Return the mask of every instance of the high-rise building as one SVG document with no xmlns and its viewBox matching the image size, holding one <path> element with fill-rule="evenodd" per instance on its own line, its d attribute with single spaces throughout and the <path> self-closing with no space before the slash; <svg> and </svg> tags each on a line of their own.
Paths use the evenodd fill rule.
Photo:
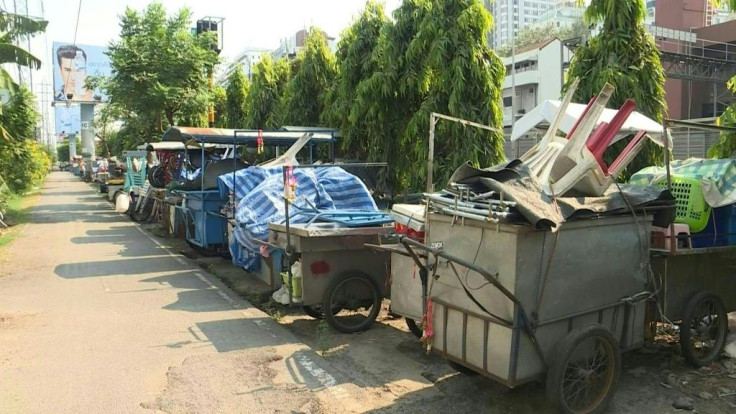
<svg viewBox="0 0 736 414">
<path fill-rule="evenodd" d="M 495 49 L 507 46 L 520 30 L 534 23 L 549 10 L 554 8 L 561 4 L 565 4 L 571 2 L 567 0 L 496 0 L 492 2 L 485 0 L 486 8 L 492 13 L 494 20 L 494 28 L 493 32 L 489 37 L 489 43 L 491 47 Z"/>
<path fill-rule="evenodd" d="M 667 4 L 669 15 L 674 10 L 676 11 L 683 10 L 685 15 L 697 15 L 699 20 L 690 22 L 696 25 L 692 27 L 704 27 L 721 23 L 735 19 L 736 15 L 730 11 L 727 5 L 716 6 L 709 0 L 684 0 L 680 3 L 674 4 Z M 654 24 L 656 19 L 656 14 L 657 0 L 646 0 L 647 17 L 646 22 L 649 24 Z"/>
<path fill-rule="evenodd" d="M 249 79 L 251 79 L 252 73 L 255 66 L 260 60 L 263 53 L 270 53 L 271 50 L 259 48 L 245 48 L 232 62 L 223 68 L 217 76 L 217 83 L 223 85 L 227 84 L 227 80 L 234 71 L 239 67 L 241 67 L 245 75 Z"/>
</svg>

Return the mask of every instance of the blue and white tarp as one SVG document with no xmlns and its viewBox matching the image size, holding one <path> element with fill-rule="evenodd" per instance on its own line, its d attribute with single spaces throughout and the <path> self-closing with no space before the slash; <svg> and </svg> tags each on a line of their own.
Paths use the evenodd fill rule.
<svg viewBox="0 0 736 414">
<path fill-rule="evenodd" d="M 284 193 L 283 172 L 282 167 L 259 167 L 255 166 L 218 177 L 218 186 L 222 195 L 227 196 L 235 183 L 234 194 L 237 206 L 234 216 L 236 224 L 230 243 L 230 251 L 235 265 L 244 267 L 247 271 L 257 271 L 260 264 L 260 244 L 253 240 L 267 240 L 269 223 L 283 224 L 286 219 L 283 197 Z M 320 210 L 340 209 L 345 210 L 377 211 L 377 207 L 364 183 L 357 177 L 337 167 L 303 169 L 293 168 L 293 174 L 296 179 L 296 198 L 290 206 L 290 223 L 306 223 L 311 217 L 294 213 L 300 209 L 310 209 L 314 207 Z"/>
</svg>

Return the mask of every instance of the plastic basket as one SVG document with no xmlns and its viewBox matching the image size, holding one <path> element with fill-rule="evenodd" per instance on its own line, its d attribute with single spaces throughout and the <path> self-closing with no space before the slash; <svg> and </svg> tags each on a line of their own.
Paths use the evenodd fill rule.
<svg viewBox="0 0 736 414">
<path fill-rule="evenodd" d="M 676 217 L 675 222 L 687 224 L 690 228 L 692 234 L 702 231 L 707 226 L 711 212 L 711 208 L 706 202 L 704 198 L 700 181 L 696 179 L 673 175 L 671 178 L 671 192 L 676 200 Z M 654 185 L 661 188 L 667 188 L 666 178 L 655 183 Z"/>
</svg>

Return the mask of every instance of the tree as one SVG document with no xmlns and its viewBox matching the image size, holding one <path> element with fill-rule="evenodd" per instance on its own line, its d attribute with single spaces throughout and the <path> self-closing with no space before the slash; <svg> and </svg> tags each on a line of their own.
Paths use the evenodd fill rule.
<svg viewBox="0 0 736 414">
<path fill-rule="evenodd" d="M 225 88 L 219 85 L 215 85 L 213 91 L 213 95 L 215 115 L 215 128 L 227 128 L 229 125 L 227 110 L 227 92 Z"/>
<path fill-rule="evenodd" d="M 580 78 L 580 83 L 574 97 L 577 102 L 586 102 L 600 91 L 607 82 L 616 88 L 609 102 L 610 107 L 619 108 L 628 97 L 635 100 L 638 111 L 660 122 L 663 121 L 663 113 L 666 109 L 664 94 L 664 85 L 665 77 L 658 50 L 653 38 L 647 31 L 644 25 L 646 11 L 644 0 L 619 1 L 615 0 L 592 0 L 585 12 L 585 19 L 589 24 L 600 24 L 600 32 L 576 50 L 569 69 L 565 91 L 575 77 Z M 630 165 L 627 171 L 634 172 L 644 167 L 663 162 L 662 149 L 648 141 L 639 155 Z M 621 141 L 612 147 L 617 155 L 626 143 Z"/>
<path fill-rule="evenodd" d="M 13 64 L 27 67 L 31 69 L 41 69 L 41 60 L 16 45 L 19 41 L 28 39 L 34 35 L 45 31 L 48 24 L 47 21 L 33 19 L 20 15 L 8 13 L 0 8 L 0 65 L 4 64 Z M 0 89 L 5 89 L 12 95 L 18 91 L 18 86 L 15 81 L 5 68 L 0 66 Z M 0 138 L 6 142 L 12 140 L 4 125 L 0 123 Z M 0 117 L 2 114 L 4 106 L 0 105 Z"/>
<path fill-rule="evenodd" d="M 246 128 L 246 99 L 250 85 L 240 65 L 238 68 L 228 77 L 227 96 L 227 115 L 228 123 L 230 128 Z"/>
<path fill-rule="evenodd" d="M 736 133 L 730 132 L 721 132 L 719 140 L 708 151 L 708 156 L 718 158 L 731 158 L 736 151 Z M 732 103 L 719 118 L 717 124 L 723 126 L 736 127 L 736 103 Z M 736 0 L 717 0 L 712 3 L 719 5 L 728 5 L 732 11 L 736 11 Z M 727 86 L 736 96 L 736 76 L 729 81 Z"/>
<path fill-rule="evenodd" d="M 154 133 L 163 131 L 164 127 L 186 123 L 196 126 L 206 126 L 208 109 L 212 98 L 208 85 L 208 77 L 218 60 L 217 54 L 212 49 L 214 38 L 209 33 L 196 37 L 190 33 L 191 13 L 186 7 L 169 17 L 161 3 L 152 3 L 142 12 L 127 8 L 121 19 L 120 39 L 110 44 L 108 53 L 113 74 L 107 85 L 106 91 L 112 102 L 120 106 L 129 118 L 124 119 L 126 123 L 134 119 L 137 131 L 145 133 L 145 141 L 151 141 Z"/>
<path fill-rule="evenodd" d="M 96 137 L 100 139 L 101 146 L 97 146 L 98 154 L 108 158 L 115 154 L 111 149 L 109 138 L 114 129 L 114 125 L 121 119 L 123 118 L 123 109 L 118 105 L 113 103 L 109 103 L 96 107 L 94 118 L 92 124 L 95 130 Z"/>
<path fill-rule="evenodd" d="M 58 144 L 56 149 L 57 155 L 57 159 L 61 161 L 67 162 L 70 160 L 70 156 L 69 139 L 74 139 L 76 144 L 76 148 L 81 148 L 81 139 L 75 135 L 71 135 L 70 138 L 65 139 L 64 141 Z"/>
<path fill-rule="evenodd" d="M 375 1 L 369 1 L 360 16 L 349 28 L 344 31 L 338 44 L 336 56 L 338 69 L 334 82 L 330 86 L 325 95 L 325 106 L 322 116 L 322 124 L 340 129 L 341 136 L 340 145 L 343 152 L 357 159 L 367 160 L 376 152 L 370 149 L 371 142 L 365 138 L 365 133 L 369 128 L 364 118 L 358 117 L 351 121 L 350 115 L 354 107 L 359 104 L 356 98 L 358 86 L 379 69 L 378 62 L 378 56 L 373 53 L 378 43 L 382 28 L 390 22 L 385 14 L 384 5 Z"/>
<path fill-rule="evenodd" d="M 41 60 L 22 48 L 15 45 L 19 40 L 25 40 L 34 35 L 45 31 L 48 24 L 48 21 L 38 20 L 20 15 L 8 13 L 0 8 L 0 64 L 9 63 L 27 67 L 31 69 L 41 69 Z M 0 89 L 4 89 L 8 90 L 12 93 L 18 90 L 18 86 L 10 74 L 4 68 L 0 67 Z"/>
<path fill-rule="evenodd" d="M 8 132 L 9 138 L 7 142 L 0 146 L 0 173 L 12 192 L 21 193 L 29 190 L 43 179 L 49 168 L 51 161 L 43 147 L 36 143 L 34 132 L 36 125 L 40 119 L 40 115 L 35 108 L 35 97 L 25 85 L 21 85 L 11 99 L 0 116 L 0 122 Z"/>
<path fill-rule="evenodd" d="M 286 88 L 290 75 L 290 65 L 284 58 L 274 62 L 269 54 L 264 54 L 253 70 L 251 86 L 246 97 L 246 127 L 254 129 L 275 129 L 280 126 L 279 117 L 280 113 L 279 102 Z"/>
<path fill-rule="evenodd" d="M 360 83 L 350 119 L 352 123 L 362 118 L 368 127 L 364 134 L 370 143 L 371 158 L 384 158 L 393 168 L 392 184 L 395 190 L 423 188 L 428 154 L 427 133 L 430 112 L 437 112 L 490 125 L 498 128 L 502 128 L 501 88 L 504 75 L 504 68 L 499 58 L 484 42 L 492 23 L 492 18 L 479 0 L 406 0 L 394 13 L 395 24 L 386 24 L 374 53 L 378 60 L 379 69 L 368 79 Z M 435 163 L 437 172 L 436 183 L 444 183 L 455 168 L 468 161 L 476 165 L 491 165 L 503 160 L 503 133 L 499 130 L 492 133 L 452 123 L 442 123 L 437 125 Z"/>
<path fill-rule="evenodd" d="M 288 125 L 319 126 L 320 122 L 320 117 L 323 111 L 325 91 L 336 75 L 336 67 L 335 58 L 327 46 L 326 35 L 321 30 L 311 27 L 305 40 L 303 49 L 299 51 L 295 62 L 296 70 L 292 69 L 292 76 L 287 87 L 282 106 L 283 114 L 283 123 Z"/>
</svg>

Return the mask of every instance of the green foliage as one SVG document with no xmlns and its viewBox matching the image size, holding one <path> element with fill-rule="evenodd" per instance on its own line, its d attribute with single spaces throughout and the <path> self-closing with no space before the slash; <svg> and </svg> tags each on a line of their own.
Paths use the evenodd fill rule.
<svg viewBox="0 0 736 414">
<path fill-rule="evenodd" d="M 391 183 L 395 190 L 424 188 L 428 152 L 429 113 L 437 112 L 497 127 L 502 127 L 501 88 L 505 72 L 499 57 L 485 44 L 485 38 L 492 25 L 492 18 L 479 0 L 406 0 L 394 13 L 395 22 L 385 24 L 373 53 L 379 68 L 367 79 L 360 82 L 350 116 L 350 122 L 355 123 L 362 119 L 366 128 L 364 132 L 365 140 L 369 142 L 368 159 L 385 159 L 392 167 Z M 436 183 L 444 184 L 456 167 L 468 161 L 476 165 L 491 165 L 503 160 L 503 134 L 465 127 L 455 123 L 441 122 L 436 127 L 435 158 Z"/>
<path fill-rule="evenodd" d="M 251 85 L 246 98 L 246 118 L 245 127 L 253 129 L 276 129 L 281 125 L 279 121 L 280 111 L 279 103 L 289 81 L 291 70 L 289 63 L 284 59 L 274 62 L 268 54 L 264 54 L 253 70 Z"/>
<path fill-rule="evenodd" d="M 365 133 L 370 127 L 362 116 L 351 120 L 350 115 L 354 106 L 360 104 L 356 101 L 357 89 L 361 82 L 366 81 L 379 69 L 378 62 L 378 57 L 374 52 L 378 42 L 381 31 L 389 22 L 384 10 L 384 5 L 375 1 L 369 1 L 358 19 L 348 28 L 343 32 L 337 50 L 338 71 L 334 81 L 330 86 L 325 95 L 325 107 L 322 116 L 322 124 L 340 129 L 341 135 L 340 147 L 343 152 L 356 159 L 367 160 L 377 151 L 371 148 L 371 141 L 365 139 Z"/>
<path fill-rule="evenodd" d="M 183 124 L 194 126 L 206 126 L 209 105 L 213 98 L 210 92 L 208 78 L 218 60 L 217 54 L 210 49 L 214 39 L 209 33 L 196 38 L 190 33 L 191 13 L 186 7 L 169 17 L 161 4 L 155 2 L 148 5 L 144 11 L 139 12 L 128 8 L 121 18 L 120 39 L 111 43 L 108 51 L 113 75 L 106 83 L 106 91 L 111 101 L 122 108 L 126 132 L 124 136 L 134 132 L 143 134 L 145 141 L 150 141 L 168 126 Z"/>
<path fill-rule="evenodd" d="M 215 113 L 215 128 L 228 128 L 227 100 L 227 93 L 226 89 L 219 85 L 215 85 L 213 91 L 213 97 Z"/>
<path fill-rule="evenodd" d="M 63 162 L 70 162 L 70 156 L 69 139 L 65 139 L 65 140 L 57 145 L 56 151 L 57 155 L 57 159 Z M 79 150 L 81 147 L 81 139 L 78 137 L 76 137 L 76 148 Z"/>
<path fill-rule="evenodd" d="M 227 97 L 227 101 L 226 105 L 227 111 L 228 127 L 241 129 L 246 127 L 246 99 L 250 86 L 240 65 L 228 78 Z"/>
<path fill-rule="evenodd" d="M 718 158 L 731 158 L 736 151 L 736 133 L 728 132 L 722 132 L 718 142 L 713 145 L 708 151 L 708 156 Z M 736 103 L 732 103 L 718 119 L 718 125 L 736 127 Z M 736 11 L 736 0 L 713 0 L 712 3 L 719 5 L 728 5 L 732 11 Z M 736 95 L 736 76 L 730 80 L 727 86 Z"/>
<path fill-rule="evenodd" d="M 26 192 L 43 179 L 50 168 L 51 160 L 44 148 L 35 142 L 34 130 L 40 118 L 40 114 L 35 110 L 35 97 L 26 86 L 22 85 L 12 97 L 8 105 L 4 107 L 0 119 L 0 123 L 8 133 L 8 140 L 0 146 L 0 174 L 4 179 L 11 191 L 18 193 Z"/>
<path fill-rule="evenodd" d="M 527 46 L 550 40 L 556 38 L 563 40 L 580 37 L 586 37 L 590 36 L 590 30 L 587 24 L 583 20 L 579 20 L 569 27 L 557 27 L 550 23 L 542 26 L 530 26 L 526 27 L 519 32 L 515 39 L 515 47 L 517 51 Z M 499 56 L 507 57 L 512 55 L 510 45 L 497 50 Z"/>
<path fill-rule="evenodd" d="M 9 63 L 28 67 L 32 69 L 40 69 L 42 61 L 27 51 L 16 45 L 19 41 L 27 39 L 34 35 L 45 31 L 48 24 L 47 21 L 33 19 L 26 16 L 16 14 L 8 13 L 0 8 L 0 64 Z M 12 77 L 4 68 L 0 67 L 0 89 L 6 89 L 14 93 L 18 90 L 18 86 Z"/>
<path fill-rule="evenodd" d="M 730 132 L 721 132 L 719 140 L 708 151 L 708 156 L 716 158 L 731 158 L 736 152 L 736 133 Z M 729 106 L 719 118 L 717 123 L 720 125 L 730 127 L 736 127 L 736 103 Z M 728 84 L 729 89 L 736 95 L 736 78 L 733 78 Z"/>
<path fill-rule="evenodd" d="M 615 91 L 609 102 L 609 107 L 618 108 L 629 98 L 635 99 L 638 111 L 658 121 L 662 122 L 666 104 L 664 97 L 664 72 L 656 45 L 653 38 L 644 28 L 644 20 L 646 13 L 644 0 L 635 0 L 623 2 L 618 0 L 592 0 L 585 13 L 586 22 L 593 24 L 600 24 L 601 31 L 588 42 L 577 49 L 571 63 L 567 78 L 566 90 L 572 80 L 577 76 L 581 81 L 573 99 L 579 102 L 586 102 L 600 91 L 607 81 L 616 87 Z M 663 163 L 662 149 L 648 141 L 641 153 L 629 166 L 628 172 L 635 172 L 644 167 Z M 612 148 L 614 153 L 620 152 L 625 142 L 620 142 Z"/>
<path fill-rule="evenodd" d="M 326 36 L 322 31 L 312 27 L 305 40 L 304 47 L 299 53 L 294 64 L 296 69 L 292 69 L 292 75 L 287 87 L 281 106 L 283 116 L 281 125 L 319 126 L 321 116 L 324 106 L 324 96 L 327 88 L 332 82 L 336 74 L 336 67 L 335 58 L 327 46 Z"/>
<path fill-rule="evenodd" d="M 96 146 L 98 155 L 105 157 L 109 157 L 113 154 L 110 147 L 109 137 L 113 130 L 114 126 L 119 120 L 123 118 L 124 111 L 120 106 L 114 103 L 110 103 L 97 106 L 96 108 L 92 125 L 95 129 L 96 137 L 100 139 L 100 145 Z"/>
</svg>

